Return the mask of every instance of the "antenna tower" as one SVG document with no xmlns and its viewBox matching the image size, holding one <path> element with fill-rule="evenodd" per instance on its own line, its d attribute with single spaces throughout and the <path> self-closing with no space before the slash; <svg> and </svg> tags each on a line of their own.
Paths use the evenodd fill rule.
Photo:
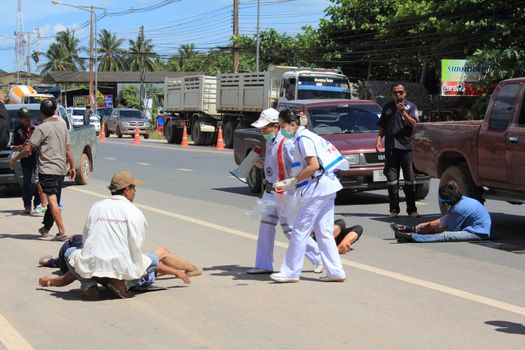
<svg viewBox="0 0 525 350">
<path fill-rule="evenodd" d="M 26 52 L 26 42 L 24 34 L 23 18 L 22 11 L 22 0 L 17 0 L 17 28 L 15 34 L 16 65 L 17 79 L 18 84 L 20 82 L 20 78 L 19 74 L 25 65 Z"/>
</svg>

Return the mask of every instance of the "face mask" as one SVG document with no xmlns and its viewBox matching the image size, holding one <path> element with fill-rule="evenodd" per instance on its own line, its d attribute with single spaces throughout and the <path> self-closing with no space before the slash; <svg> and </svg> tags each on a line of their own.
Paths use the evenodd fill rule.
<svg viewBox="0 0 525 350">
<path fill-rule="evenodd" d="M 289 139 L 293 138 L 294 134 L 294 132 L 292 132 L 286 129 L 281 129 L 281 133 L 285 138 Z"/>
<path fill-rule="evenodd" d="M 274 133 L 271 133 L 267 134 L 263 134 L 263 136 L 266 140 L 270 141 L 274 139 L 275 135 Z"/>
</svg>

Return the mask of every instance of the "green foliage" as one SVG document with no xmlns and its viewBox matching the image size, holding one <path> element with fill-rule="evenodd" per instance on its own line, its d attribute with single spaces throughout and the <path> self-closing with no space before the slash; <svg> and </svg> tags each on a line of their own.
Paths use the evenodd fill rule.
<svg viewBox="0 0 525 350">
<path fill-rule="evenodd" d="M 156 55 L 153 51 L 153 45 L 151 39 L 146 39 L 143 32 L 139 32 L 136 40 L 129 40 L 128 58 L 129 58 L 128 64 L 131 71 L 141 71 L 142 68 L 145 71 L 156 71 L 155 60 Z"/>
<path fill-rule="evenodd" d="M 126 55 L 126 50 L 122 49 L 121 47 L 124 42 L 124 38 L 117 38 L 116 34 L 106 30 L 107 29 L 102 29 L 98 36 L 97 42 L 98 46 L 97 52 L 98 56 L 98 71 L 123 71 L 127 68 Z"/>
<path fill-rule="evenodd" d="M 138 94 L 138 90 L 136 86 L 132 85 L 131 85 L 122 89 L 119 94 L 118 102 L 118 106 L 121 107 L 136 108 L 140 108 L 140 102 Z"/>
<path fill-rule="evenodd" d="M 58 32 L 55 37 L 55 41 L 49 47 L 45 54 L 47 62 L 41 66 L 41 73 L 44 74 L 50 71 L 76 71 L 85 69 L 85 65 L 79 54 L 80 51 L 84 51 L 85 49 L 79 47 L 79 40 L 75 36 L 74 31 L 68 30 Z"/>
</svg>

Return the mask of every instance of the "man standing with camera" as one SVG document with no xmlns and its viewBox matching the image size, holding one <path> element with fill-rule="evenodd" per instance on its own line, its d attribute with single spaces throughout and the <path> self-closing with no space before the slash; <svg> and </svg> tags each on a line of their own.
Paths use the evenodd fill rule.
<svg viewBox="0 0 525 350">
<path fill-rule="evenodd" d="M 381 140 L 385 138 L 384 146 L 385 156 L 385 162 L 384 173 L 387 179 L 387 185 L 389 197 L 390 218 L 394 218 L 398 216 L 400 212 L 399 201 L 399 182 L 400 168 L 403 171 L 404 183 L 403 189 L 405 194 L 408 215 L 414 218 L 419 217 L 415 203 L 415 177 L 412 167 L 411 137 L 413 128 L 418 123 L 418 113 L 416 105 L 406 99 L 406 90 L 404 84 L 398 83 L 391 86 L 393 98 L 394 99 L 384 105 L 378 124 L 380 128 L 378 134 L 376 141 L 376 152 L 383 152 Z"/>
</svg>

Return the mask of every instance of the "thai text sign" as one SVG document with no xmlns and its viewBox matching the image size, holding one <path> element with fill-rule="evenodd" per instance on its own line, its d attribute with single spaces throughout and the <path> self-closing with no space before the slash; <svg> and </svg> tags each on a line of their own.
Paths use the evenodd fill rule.
<svg viewBox="0 0 525 350">
<path fill-rule="evenodd" d="M 469 64 L 468 60 L 458 59 L 444 59 L 440 62 L 442 63 L 441 80 L 441 96 L 476 96 L 482 94 L 483 90 L 475 86 L 481 79 L 483 74 L 487 72 L 489 68 L 488 66 L 477 66 Z"/>
</svg>

